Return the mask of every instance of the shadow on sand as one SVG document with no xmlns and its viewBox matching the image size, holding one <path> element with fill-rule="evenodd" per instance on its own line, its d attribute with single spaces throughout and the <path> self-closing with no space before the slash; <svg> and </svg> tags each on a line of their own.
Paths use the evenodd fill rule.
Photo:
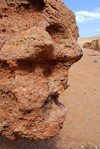
<svg viewBox="0 0 100 149">
<path fill-rule="evenodd" d="M 59 140 L 59 136 L 53 138 L 49 140 L 41 141 L 32 141 L 23 139 L 15 140 L 13 141 L 5 137 L 0 134 L 0 149 L 61 149 L 57 147 L 56 144 L 57 140 Z"/>
</svg>

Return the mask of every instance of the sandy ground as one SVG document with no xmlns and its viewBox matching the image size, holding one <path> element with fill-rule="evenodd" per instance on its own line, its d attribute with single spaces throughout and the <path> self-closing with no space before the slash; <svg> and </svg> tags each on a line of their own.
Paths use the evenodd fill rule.
<svg viewBox="0 0 100 149">
<path fill-rule="evenodd" d="M 90 144 L 98 146 L 100 145 L 100 52 L 84 49 L 83 52 L 84 52 L 84 56 L 83 57 L 78 63 L 74 64 L 70 70 L 69 77 L 69 82 L 70 86 L 60 97 L 63 102 L 66 106 L 68 111 L 67 118 L 65 122 L 64 127 L 61 133 L 61 140 L 65 142 L 66 146 L 76 147 L 81 146 L 86 144 Z M 97 63 L 93 62 L 96 61 Z"/>
<path fill-rule="evenodd" d="M 84 56 L 83 56 L 81 60 L 73 65 L 70 70 L 69 75 L 69 83 L 70 87 L 63 93 L 60 96 L 59 101 L 65 105 L 68 111 L 66 119 L 64 123 L 64 126 L 60 134 L 56 137 L 49 140 L 36 142 L 37 141 L 22 140 L 24 139 L 12 141 L 0 135 L 0 149 L 79 149 L 83 146 L 87 144 L 90 144 L 96 148 L 94 149 L 100 149 L 100 52 L 95 51 L 86 49 L 83 49 Z"/>
</svg>

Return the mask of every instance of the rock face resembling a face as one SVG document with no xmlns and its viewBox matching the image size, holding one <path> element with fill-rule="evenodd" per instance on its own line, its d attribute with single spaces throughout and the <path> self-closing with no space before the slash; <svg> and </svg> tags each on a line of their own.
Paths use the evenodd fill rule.
<svg viewBox="0 0 100 149">
<path fill-rule="evenodd" d="M 59 134 L 66 116 L 66 108 L 60 103 L 58 101 L 59 94 L 63 92 L 68 86 L 68 71 L 71 65 L 79 60 L 82 56 L 82 52 L 79 46 L 76 41 L 78 37 L 78 29 L 76 25 L 75 17 L 74 13 L 65 6 L 61 0 L 43 0 L 23 1 L 14 1 L 12 6 L 12 2 L 7 2 L 7 10 L 12 11 L 12 16 L 16 15 L 16 21 L 19 14 L 25 14 L 24 21 L 29 19 L 27 14 L 31 14 L 32 18 L 31 17 L 30 21 L 34 21 L 33 25 L 31 24 L 27 27 L 26 31 L 13 31 L 14 33 L 7 32 L 3 33 L 5 37 L 5 41 L 9 36 L 9 40 L 3 45 L 1 45 L 0 56 L 0 133 L 13 140 L 21 138 L 26 138 L 32 140 L 39 140 L 48 139 L 53 136 Z M 10 8 L 14 6 L 14 11 Z M 17 23 L 22 24 L 19 20 Z M 9 15 L 7 19 L 10 19 Z M 20 13 L 16 12 L 19 11 Z"/>
</svg>

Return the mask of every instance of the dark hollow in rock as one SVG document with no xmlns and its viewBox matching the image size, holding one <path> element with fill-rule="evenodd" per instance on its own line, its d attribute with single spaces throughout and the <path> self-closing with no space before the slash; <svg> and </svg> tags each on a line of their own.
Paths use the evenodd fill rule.
<svg viewBox="0 0 100 149">
<path fill-rule="evenodd" d="M 38 11 L 40 11 L 44 10 L 45 5 L 44 0 L 28 0 L 31 6 L 32 5 L 34 7 L 36 7 Z"/>
<path fill-rule="evenodd" d="M 62 26 L 58 24 L 54 23 L 56 24 L 52 24 L 46 28 L 46 32 L 47 30 L 49 34 L 52 35 L 58 33 L 58 34 L 63 33 L 64 33 L 64 30 Z"/>
</svg>

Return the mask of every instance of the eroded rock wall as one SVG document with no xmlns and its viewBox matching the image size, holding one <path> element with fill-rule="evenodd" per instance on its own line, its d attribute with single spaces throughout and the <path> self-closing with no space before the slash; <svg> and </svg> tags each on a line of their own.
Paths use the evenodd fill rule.
<svg viewBox="0 0 100 149">
<path fill-rule="evenodd" d="M 87 42 L 83 44 L 83 48 L 86 48 L 98 51 L 100 51 L 100 38 L 97 39 L 90 42 Z"/>
<path fill-rule="evenodd" d="M 40 140 L 47 139 L 58 134 L 63 126 L 63 123 L 66 117 L 66 108 L 60 103 L 58 101 L 59 94 L 63 92 L 68 86 L 68 71 L 71 65 L 79 60 L 82 56 L 82 52 L 79 46 L 76 41 L 78 36 L 78 29 L 76 25 L 75 17 L 74 13 L 70 10 L 64 4 L 61 0 L 50 0 L 18 1 L 13 0 L 13 1 L 0 2 L 0 43 L 0 133 L 13 140 L 21 138 L 25 138 L 33 140 Z"/>
</svg>

